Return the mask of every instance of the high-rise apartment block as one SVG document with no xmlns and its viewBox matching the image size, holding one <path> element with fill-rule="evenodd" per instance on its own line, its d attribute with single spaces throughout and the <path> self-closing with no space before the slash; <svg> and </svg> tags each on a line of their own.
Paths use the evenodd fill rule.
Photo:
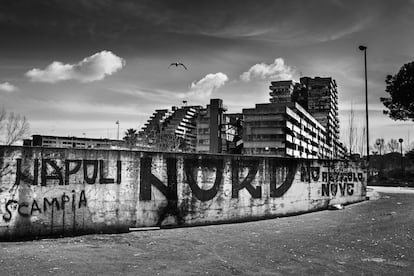
<svg viewBox="0 0 414 276">
<path fill-rule="evenodd" d="M 150 118 L 140 133 L 140 137 L 149 137 L 148 142 L 154 149 L 165 150 L 170 148 L 162 145 L 170 143 L 171 138 L 178 138 L 181 144 L 173 148 L 177 150 L 210 153 L 233 153 L 269 155 L 312 159 L 319 158 L 343 158 L 345 154 L 345 148 L 339 140 L 338 96 L 336 81 L 331 78 L 316 78 L 303 77 L 298 84 L 291 80 L 271 82 L 270 91 L 270 103 L 264 104 L 256 104 L 254 108 L 245 108 L 242 113 L 227 114 L 222 99 L 211 99 L 209 104 L 205 107 L 199 106 L 190 106 L 174 107 L 170 110 L 164 109 L 157 110 Z"/>
<path fill-rule="evenodd" d="M 160 132 L 161 126 L 161 120 L 163 120 L 167 115 L 168 117 L 167 113 L 170 111 L 167 109 L 157 109 L 149 118 L 142 128 L 139 132 L 139 136 L 142 137 L 148 137 L 148 143 L 152 145 L 152 141 L 151 137 L 155 136 L 156 134 Z"/>
<path fill-rule="evenodd" d="M 225 114 L 226 109 L 221 99 L 211 99 L 209 104 L 205 107 L 199 106 L 185 106 L 179 107 L 173 106 L 171 110 L 165 109 L 156 110 L 139 133 L 140 139 L 151 146 L 152 149 L 173 151 L 174 150 L 192 152 L 217 153 L 228 153 L 235 152 L 237 147 L 243 142 L 236 139 L 240 130 L 232 125 L 236 117 Z"/>
<path fill-rule="evenodd" d="M 305 97 L 300 103 L 306 110 L 326 128 L 328 137 L 328 142 L 333 144 L 339 140 L 339 128 L 338 105 L 338 95 L 336 82 L 331 78 L 322 78 L 318 77 L 314 78 L 304 77 L 300 79 L 301 88 L 296 91 L 305 90 L 305 94 L 303 91 L 299 92 L 294 91 L 294 93 L 302 93 Z"/>
<path fill-rule="evenodd" d="M 174 151 L 178 150 L 185 151 L 195 151 L 196 145 L 196 125 L 195 120 L 201 107 L 202 106 L 187 106 L 179 107 L 173 106 L 171 110 L 165 109 L 156 110 L 144 126 L 139 133 L 139 138 L 157 150 L 168 151 Z"/>
<path fill-rule="evenodd" d="M 331 154 L 331 148 L 326 142 L 326 129 L 302 107 L 298 103 L 290 102 L 278 103 L 256 104 L 255 108 L 247 109 L 243 109 L 243 116 L 244 120 L 243 131 L 243 137 L 244 143 L 243 152 L 246 154 L 257 155 L 272 155 L 312 159 L 319 158 L 328 158 Z"/>
<path fill-rule="evenodd" d="M 226 148 L 222 146 L 226 143 L 225 131 L 223 131 L 226 126 L 226 119 L 224 113 L 226 110 L 221 99 L 211 99 L 210 104 L 206 106 L 206 108 L 201 109 L 197 117 L 196 121 L 197 135 L 196 150 L 197 152 L 214 153 L 219 153 L 226 152 Z"/>
<path fill-rule="evenodd" d="M 294 83 L 291 79 L 287 81 L 279 81 L 271 82 L 271 86 L 269 87 L 271 91 L 269 94 L 271 96 L 270 101 L 272 103 L 287 103 L 292 101 L 291 96 L 294 90 Z"/>
<path fill-rule="evenodd" d="M 271 103 L 279 103 L 296 102 L 302 107 L 325 128 L 326 143 L 330 148 L 329 152 L 330 158 L 342 157 L 345 153 L 344 147 L 339 140 L 339 128 L 338 105 L 338 94 L 336 82 L 331 77 L 323 78 L 317 77 L 313 78 L 307 77 L 300 78 L 300 83 L 295 83 L 291 80 L 287 81 L 280 81 L 272 82 L 270 88 Z"/>
</svg>

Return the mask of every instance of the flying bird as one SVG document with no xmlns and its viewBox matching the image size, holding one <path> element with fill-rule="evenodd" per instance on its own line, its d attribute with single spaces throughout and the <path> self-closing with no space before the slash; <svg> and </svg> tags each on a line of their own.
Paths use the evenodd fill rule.
<svg viewBox="0 0 414 276">
<path fill-rule="evenodd" d="M 177 66 L 175 67 L 182 66 L 185 70 L 189 70 L 187 68 L 183 63 L 175 62 L 176 63 L 171 63 L 169 67 L 167 68 L 170 68 L 172 66 Z"/>
</svg>

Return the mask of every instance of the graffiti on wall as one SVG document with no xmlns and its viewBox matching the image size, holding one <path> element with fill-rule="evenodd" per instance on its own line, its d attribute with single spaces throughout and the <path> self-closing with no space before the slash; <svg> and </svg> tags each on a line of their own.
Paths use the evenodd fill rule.
<svg viewBox="0 0 414 276">
<path fill-rule="evenodd" d="M 29 217 L 33 215 L 39 215 L 61 210 L 64 211 L 69 208 L 75 213 L 76 209 L 80 209 L 87 206 L 87 201 L 84 189 L 77 193 L 74 189 L 69 193 L 64 192 L 60 195 L 55 197 L 45 197 L 41 199 L 34 199 L 30 202 L 20 202 L 13 199 L 9 199 L 5 204 L 5 213 L 3 214 L 3 218 L 6 222 L 10 221 L 15 213 L 16 213 L 22 217 Z"/>
<path fill-rule="evenodd" d="M 163 171 L 162 176 L 156 176 L 153 168 L 158 166 L 150 154 L 144 154 L 139 160 L 139 172 L 137 181 L 139 185 L 138 198 L 142 201 L 153 201 L 153 188 L 157 189 L 166 199 L 167 204 L 160 214 L 160 221 L 167 215 L 173 215 L 179 218 L 181 213 L 178 206 L 178 196 L 177 191 L 178 177 L 182 177 L 183 184 L 188 185 L 192 197 L 202 202 L 213 200 L 219 193 L 226 173 L 229 173 L 231 184 L 231 199 L 238 199 L 241 191 L 245 191 L 254 199 L 261 199 L 263 195 L 264 182 L 269 186 L 269 198 L 282 198 L 292 186 L 299 164 L 299 160 L 259 159 L 233 157 L 229 163 L 225 164 L 224 159 L 216 158 L 184 157 L 181 164 L 183 173 L 178 176 L 178 160 L 175 156 L 163 158 L 163 164 L 157 168 Z M 34 159 L 30 161 L 16 159 L 16 174 L 14 187 L 18 187 L 22 183 L 26 183 L 30 186 L 63 186 L 71 184 L 121 184 L 122 164 L 120 160 L 111 162 L 105 160 L 73 159 L 62 160 L 44 159 Z M 302 182 L 317 182 L 321 184 L 321 196 L 345 196 L 354 194 L 355 183 L 363 181 L 363 174 L 359 172 L 350 172 L 345 169 L 330 169 L 325 166 L 310 166 L 311 162 L 301 165 L 300 176 Z M 85 191 L 83 190 L 79 193 L 64 193 L 60 196 L 51 198 L 35 199 L 30 202 L 19 202 L 13 199 L 5 201 L 3 219 L 7 221 L 11 220 L 13 212 L 23 217 L 44 214 L 51 210 L 64 210 L 69 205 L 76 209 L 87 207 Z M 116 164 L 116 169 L 110 166 Z"/>
<path fill-rule="evenodd" d="M 339 202 L 355 202 L 363 198 L 365 176 L 356 168 L 343 162 L 264 157 L 199 154 L 164 153 L 125 151 L 89 151 L 79 150 L 67 152 L 50 149 L 36 149 L 11 147 L 2 152 L 0 146 L 0 237 L 48 235 L 95 231 L 110 231 L 142 226 L 190 225 L 273 216 L 299 211 L 315 210 L 336 196 L 344 196 Z"/>
<path fill-rule="evenodd" d="M 15 186 L 19 186 L 21 181 L 34 185 L 46 186 L 51 185 L 70 185 L 71 177 L 76 174 L 78 183 L 95 184 L 121 184 L 121 161 L 116 161 L 116 172 L 108 176 L 108 161 L 100 160 L 76 160 L 68 159 L 60 162 L 50 159 L 33 159 L 32 172 L 22 171 L 22 159 L 17 159 Z M 224 161 L 221 159 L 197 158 L 184 158 L 183 166 L 184 174 L 184 182 L 188 184 L 194 197 L 201 201 L 207 201 L 216 197 L 223 179 Z M 331 170 L 323 166 L 301 166 L 301 182 L 322 182 L 322 196 L 341 194 L 353 195 L 354 183 L 363 181 L 363 172 L 351 172 L 339 169 Z M 151 172 L 153 161 L 151 156 L 144 156 L 140 161 L 140 176 L 139 199 L 143 201 L 152 200 L 152 187 L 157 188 L 168 200 L 177 201 L 177 161 L 176 157 L 166 158 L 166 180 L 161 180 Z M 232 186 L 231 197 L 237 199 L 241 190 L 246 190 L 254 198 L 262 199 L 262 185 L 255 183 L 258 172 L 263 169 L 261 160 L 236 158 L 231 161 L 231 182 Z M 298 160 L 286 160 L 268 159 L 269 174 L 270 197 L 275 198 L 282 197 L 292 185 L 298 165 Z M 207 189 L 203 189 L 197 176 L 200 170 L 205 174 L 213 175 L 213 184 Z"/>
<path fill-rule="evenodd" d="M 222 182 L 224 166 L 223 160 L 219 159 L 211 159 L 185 158 L 183 163 L 184 167 L 185 183 L 188 184 L 194 197 L 201 201 L 207 201 L 216 197 Z M 151 187 L 154 186 L 169 200 L 177 200 L 177 160 L 174 158 L 166 158 L 167 176 L 167 183 L 165 184 L 151 172 L 152 161 L 152 157 L 143 157 L 140 163 L 140 200 L 151 200 Z M 262 187 L 251 184 L 256 178 L 257 173 L 261 167 L 260 160 L 251 160 L 245 161 L 237 160 L 233 160 L 231 164 L 231 168 L 232 198 L 238 198 L 241 190 L 246 189 L 253 198 L 262 198 Z M 270 179 L 270 197 L 276 198 L 284 195 L 292 185 L 297 167 L 297 161 L 291 161 L 282 163 L 277 161 L 269 160 L 269 166 L 271 171 L 268 176 Z M 201 184 L 198 180 L 197 175 L 201 169 L 203 175 L 212 174 L 214 175 L 213 185 L 207 189 L 200 188 Z M 247 170 L 247 174 L 243 177 L 243 172 Z"/>
<path fill-rule="evenodd" d="M 69 207 L 74 212 L 78 209 L 88 206 L 84 189 L 77 194 L 75 190 L 63 192 L 60 196 L 47 198 L 35 199 L 29 202 L 14 199 L 15 195 L 22 183 L 26 183 L 31 186 L 62 186 L 72 184 L 72 178 L 76 173 L 77 177 L 77 182 L 89 184 L 121 184 L 121 161 L 116 161 L 116 171 L 113 176 L 108 175 L 108 162 L 103 160 L 75 160 L 69 159 L 62 161 L 47 159 L 34 159 L 29 166 L 24 166 L 21 159 L 16 159 L 16 168 L 15 181 L 13 186 L 9 191 L 11 198 L 4 202 L 3 220 L 7 222 L 11 220 L 14 214 L 27 218 L 36 215 L 46 214 L 51 211 L 61 211 L 65 212 Z M 32 168 L 30 172 L 28 168 Z"/>
<path fill-rule="evenodd" d="M 59 166 L 56 160 L 48 159 L 42 159 L 40 163 L 39 159 L 33 159 L 33 170 L 32 174 L 26 170 L 22 172 L 22 160 L 17 158 L 16 175 L 16 186 L 20 185 L 21 180 L 31 183 L 31 185 L 37 185 L 46 186 L 51 183 L 56 183 L 59 185 L 67 185 L 70 183 L 71 175 L 74 175 L 80 172 L 82 173 L 83 181 L 88 184 L 96 184 L 98 179 L 99 184 L 112 184 L 114 183 L 121 184 L 121 161 L 116 161 L 116 176 L 110 177 L 106 175 L 107 165 L 104 160 L 75 160 L 67 159 Z M 39 169 L 40 171 L 40 183 L 38 182 L 39 178 Z"/>
<path fill-rule="evenodd" d="M 301 166 L 301 181 L 306 182 L 321 182 L 321 192 L 322 196 L 352 196 L 354 193 L 356 183 L 361 183 L 365 180 L 362 172 L 353 172 L 348 170 L 344 168 L 330 169 L 326 167 Z M 321 171 L 324 169 L 328 171 Z"/>
<path fill-rule="evenodd" d="M 164 195 L 167 200 L 167 205 L 159 210 L 157 225 L 161 225 L 162 221 L 168 216 L 174 216 L 177 220 L 177 224 L 181 225 L 184 221 L 184 213 L 182 209 L 178 207 L 177 182 L 177 159 L 173 157 L 171 158 L 166 158 L 166 183 L 153 174 L 151 170 L 153 163 L 151 155 L 140 159 L 140 190 L 139 199 L 143 201 L 148 201 L 152 200 L 152 186 Z M 215 198 L 219 192 L 223 181 L 224 165 L 223 159 L 191 158 L 184 158 L 183 163 L 184 179 L 184 183 L 189 185 L 193 198 L 203 202 L 211 200 Z M 254 198 L 258 199 L 262 198 L 262 186 L 257 181 L 257 172 L 263 173 L 263 167 L 260 160 L 245 160 L 233 159 L 231 163 L 231 182 L 232 186 L 231 195 L 231 199 L 238 199 L 240 191 L 244 189 Z M 288 191 L 292 184 L 297 170 L 298 162 L 294 160 L 282 163 L 277 161 L 269 160 L 269 165 L 270 171 L 268 176 L 270 181 L 270 197 L 276 198 L 281 197 Z"/>
<path fill-rule="evenodd" d="M 62 186 L 72 184 L 121 184 L 121 161 L 116 161 L 116 170 L 110 170 L 108 161 L 100 160 L 88 160 L 70 159 L 64 160 L 42 159 L 24 160 L 16 158 L 16 175 L 13 187 L 16 191 L 21 184 L 25 183 L 30 186 Z M 214 199 L 220 191 L 223 181 L 225 166 L 223 159 L 207 158 L 183 158 L 183 169 L 184 183 L 188 185 L 194 198 L 200 201 L 208 201 Z M 153 196 L 152 189 L 156 189 L 164 195 L 167 200 L 166 210 L 171 213 L 179 213 L 177 205 L 178 200 L 177 189 L 177 157 L 165 158 L 166 177 L 159 178 L 153 174 L 154 159 L 150 154 L 140 158 L 139 179 L 139 201 L 151 201 Z M 3 219 L 8 222 L 12 217 L 12 209 L 23 218 L 45 213 L 52 208 L 56 210 L 65 210 L 68 200 L 76 208 L 86 207 L 86 196 L 83 189 L 78 196 L 73 192 L 71 196 L 64 192 L 60 197 L 37 199 L 30 202 L 21 202 L 11 199 L 5 202 Z M 245 190 L 254 198 L 258 199 L 262 198 L 262 182 L 258 181 L 257 174 L 263 175 L 263 160 L 238 158 L 231 161 L 231 167 L 230 171 L 232 188 L 231 193 L 231 198 L 238 199 L 240 191 Z M 278 161 L 270 158 L 267 162 L 269 170 L 265 177 L 269 178 L 270 188 L 269 196 L 273 198 L 281 197 L 288 191 L 292 184 L 297 170 L 298 161 Z M 206 181 L 199 178 L 200 174 L 211 179 L 212 185 L 206 189 Z"/>
</svg>

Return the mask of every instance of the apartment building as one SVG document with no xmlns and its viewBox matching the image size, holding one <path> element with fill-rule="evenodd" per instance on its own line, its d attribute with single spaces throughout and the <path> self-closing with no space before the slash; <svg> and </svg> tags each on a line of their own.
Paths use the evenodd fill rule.
<svg viewBox="0 0 414 276">
<path fill-rule="evenodd" d="M 210 153 L 240 153 L 242 144 L 241 135 L 241 114 L 226 114 L 226 109 L 221 99 L 210 99 L 210 103 L 206 107 L 198 106 L 187 106 L 177 107 L 173 106 L 171 110 L 167 109 L 160 109 L 155 111 L 144 125 L 139 134 L 141 142 L 148 145 L 153 149 L 163 151 L 184 151 Z"/>
<path fill-rule="evenodd" d="M 295 85 L 293 81 L 291 80 L 287 80 L 289 81 L 279 81 L 271 82 L 271 86 L 268 88 L 272 91 L 268 94 L 271 96 L 270 101 L 272 103 L 283 103 L 290 102 L 292 101 L 291 96 L 294 90 Z"/>
<path fill-rule="evenodd" d="M 25 146 L 53 147 L 64 148 L 86 148 L 107 149 L 123 147 L 125 146 L 125 142 L 121 140 L 102 139 L 92 138 L 86 138 L 70 136 L 65 137 L 65 136 L 36 135 L 35 135 L 32 135 L 32 139 L 25 139 L 22 144 Z"/>
<path fill-rule="evenodd" d="M 326 142 L 326 129 L 302 107 L 298 103 L 290 102 L 280 103 L 256 104 L 255 108 L 247 109 L 243 109 L 243 140 L 244 142 L 243 153 L 253 155 L 270 155 L 311 159 L 320 158 L 329 158 L 332 154 L 332 149 Z"/>
<path fill-rule="evenodd" d="M 220 153 L 227 152 L 226 141 L 226 131 L 228 128 L 228 118 L 224 114 L 226 110 L 221 99 L 211 99 L 209 104 L 205 108 L 201 109 L 198 115 L 196 121 L 197 135 L 196 152 L 212 153 Z"/>
<path fill-rule="evenodd" d="M 196 150 L 196 140 L 197 136 L 196 131 L 196 125 L 195 120 L 202 106 L 184 106 L 180 107 L 174 106 L 170 109 L 160 109 L 155 111 L 139 132 L 139 137 L 141 142 L 150 145 L 153 149 L 163 151 L 186 151 L 191 152 Z"/>
<path fill-rule="evenodd" d="M 141 137 L 152 137 L 153 146 L 158 146 L 158 150 L 166 150 L 159 144 L 168 143 L 168 135 L 180 138 L 186 145 L 185 151 L 192 151 L 208 153 L 226 153 L 263 154 L 302 158 L 345 158 L 345 148 L 339 140 L 338 96 L 336 81 L 331 78 L 316 78 L 303 77 L 298 84 L 291 80 L 271 82 L 270 91 L 270 104 L 256 104 L 254 108 L 243 109 L 242 113 L 227 114 L 222 99 L 211 99 L 209 104 L 205 107 L 197 106 L 174 107 L 170 110 L 164 109 L 156 110 L 140 132 Z M 179 147 L 172 150 L 184 150 Z M 151 136 L 151 132 L 156 134 Z"/>
<path fill-rule="evenodd" d="M 168 109 L 157 109 L 149 118 L 140 131 L 138 132 L 138 136 L 142 138 L 145 137 L 147 141 L 149 144 L 153 144 L 155 141 L 153 138 L 156 134 L 160 132 L 161 125 L 160 123 L 167 115 L 169 111 Z"/>
<path fill-rule="evenodd" d="M 303 95 L 307 95 L 301 103 L 304 108 L 327 129 L 328 143 L 335 147 L 339 140 L 339 131 L 340 129 L 339 124 L 338 101 L 338 94 L 336 81 L 329 77 L 325 78 L 315 77 L 316 78 L 302 77 L 299 82 L 307 93 Z"/>
<path fill-rule="evenodd" d="M 283 103 L 288 102 L 289 93 L 291 102 L 296 102 L 302 107 L 326 129 L 326 143 L 330 146 L 331 158 L 343 158 L 345 155 L 345 148 L 339 139 L 339 133 L 338 94 L 336 81 L 329 77 L 324 78 L 318 77 L 313 78 L 307 77 L 301 77 L 299 83 L 293 83 L 293 81 L 284 81 L 272 82 L 270 95 L 271 97 L 270 102 L 275 103 Z"/>
<path fill-rule="evenodd" d="M 242 154 L 243 144 L 243 113 L 226 113 L 225 115 L 226 125 L 224 130 L 226 138 L 226 145 L 228 153 L 238 154 Z"/>
</svg>

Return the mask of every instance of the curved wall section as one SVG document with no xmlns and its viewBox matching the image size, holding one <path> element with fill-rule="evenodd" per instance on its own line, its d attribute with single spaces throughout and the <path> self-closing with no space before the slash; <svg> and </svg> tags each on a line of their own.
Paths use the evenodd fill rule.
<svg viewBox="0 0 414 276">
<path fill-rule="evenodd" d="M 33 238 L 43 236 L 126 231 L 131 227 L 196 225 L 250 220 L 280 216 L 324 209 L 335 203 L 347 204 L 365 200 L 366 174 L 357 164 L 345 161 L 289 159 L 266 157 L 177 153 L 166 153 L 108 150 L 92 150 L 1 146 L 0 151 L 0 239 L 10 239 Z"/>
</svg>

